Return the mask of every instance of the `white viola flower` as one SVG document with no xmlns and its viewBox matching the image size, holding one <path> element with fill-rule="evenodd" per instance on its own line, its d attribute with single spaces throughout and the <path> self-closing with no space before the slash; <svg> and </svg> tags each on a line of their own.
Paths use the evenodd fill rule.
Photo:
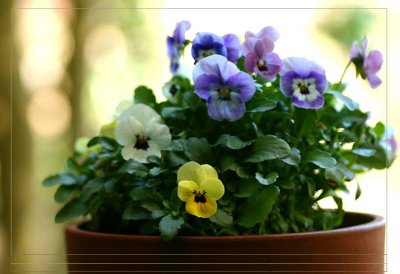
<svg viewBox="0 0 400 274">
<path fill-rule="evenodd" d="M 122 112 L 118 118 L 115 132 L 116 140 L 120 145 L 124 146 L 121 152 L 122 156 L 125 160 L 133 159 L 141 163 L 147 163 L 147 157 L 152 156 L 161 157 L 161 150 L 169 145 L 171 141 L 171 135 L 168 127 L 164 123 L 160 115 L 151 108 L 143 104 L 134 104 Z"/>
</svg>

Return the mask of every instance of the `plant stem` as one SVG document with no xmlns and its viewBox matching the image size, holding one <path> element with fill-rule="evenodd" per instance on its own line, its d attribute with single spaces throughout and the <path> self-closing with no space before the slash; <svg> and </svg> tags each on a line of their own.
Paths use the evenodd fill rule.
<svg viewBox="0 0 400 274">
<path fill-rule="evenodd" d="M 338 83 L 338 85 L 339 87 L 342 83 L 342 81 L 348 69 L 352 63 L 351 59 L 347 64 L 342 74 Z"/>
</svg>

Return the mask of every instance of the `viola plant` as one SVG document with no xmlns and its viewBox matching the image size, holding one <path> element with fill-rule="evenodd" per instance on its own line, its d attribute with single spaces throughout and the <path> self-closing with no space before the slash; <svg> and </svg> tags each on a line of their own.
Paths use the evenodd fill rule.
<svg viewBox="0 0 400 274">
<path fill-rule="evenodd" d="M 358 174 L 373 169 L 387 169 L 395 159 L 397 144 L 391 129 L 383 124 L 370 125 L 367 113 L 362 111 L 355 102 L 345 95 L 347 85 L 342 82 L 343 76 L 335 83 L 327 79 L 324 68 L 316 61 L 298 57 L 283 57 L 275 49 L 280 34 L 272 27 L 267 27 L 256 33 L 247 31 L 242 44 L 235 34 L 220 35 L 199 31 L 191 41 L 184 36 L 191 25 L 187 20 L 178 23 L 172 36 L 167 38 L 167 51 L 171 64 L 172 78 L 162 88 L 167 100 L 157 101 L 151 89 L 140 85 L 134 92 L 133 100 L 120 104 L 110 122 L 102 127 L 98 136 L 78 140 L 73 155 L 67 159 L 64 170 L 43 180 L 45 186 L 59 185 L 53 198 L 64 205 L 55 217 L 56 222 L 64 222 L 81 215 L 86 222 L 81 227 L 90 230 L 109 233 L 160 235 L 168 241 L 177 235 L 207 235 L 212 236 L 302 232 L 336 228 L 341 225 L 344 215 L 342 195 L 349 192 L 348 185 Z M 373 89 L 382 81 L 376 76 L 382 64 L 382 54 L 376 50 L 366 54 L 367 42 L 365 38 L 360 48 L 356 41 L 349 50 L 349 62 L 344 71 L 355 64 L 357 74 L 368 81 Z M 190 79 L 179 74 L 180 62 L 186 47 L 191 47 L 194 66 Z M 337 206 L 335 210 L 321 208 L 319 201 L 332 197 Z M 357 199 L 361 193 L 359 188 L 353 195 Z"/>
</svg>

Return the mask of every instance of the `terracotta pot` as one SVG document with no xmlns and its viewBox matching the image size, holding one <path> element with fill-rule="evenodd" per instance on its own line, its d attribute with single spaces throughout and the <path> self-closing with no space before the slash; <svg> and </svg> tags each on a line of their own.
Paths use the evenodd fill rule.
<svg viewBox="0 0 400 274">
<path fill-rule="evenodd" d="M 385 225 L 382 217 L 367 214 L 353 213 L 346 213 L 344 227 L 328 231 L 286 234 L 248 236 L 194 237 L 176 237 L 172 242 L 164 242 L 158 236 L 116 235 L 91 232 L 79 229 L 76 225 L 69 225 L 66 229 L 66 238 L 69 268 L 70 273 L 103 273 L 107 271 L 111 273 L 125 272 L 134 273 L 224 273 L 246 273 L 257 272 L 280 273 L 310 273 L 314 272 L 323 273 L 384 273 L 384 263 Z"/>
</svg>

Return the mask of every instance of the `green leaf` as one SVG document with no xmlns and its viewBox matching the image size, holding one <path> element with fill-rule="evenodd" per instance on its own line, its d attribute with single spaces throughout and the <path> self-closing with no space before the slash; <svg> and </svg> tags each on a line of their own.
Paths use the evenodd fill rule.
<svg viewBox="0 0 400 274">
<path fill-rule="evenodd" d="M 112 151 L 116 150 L 119 146 L 119 144 L 113 139 L 108 137 L 102 136 L 98 136 L 93 138 L 88 142 L 87 147 L 91 147 L 96 145 L 98 144 L 104 149 L 108 151 Z"/>
<path fill-rule="evenodd" d="M 133 188 L 130 193 L 130 196 L 133 200 L 138 202 L 143 201 L 150 202 L 154 202 L 158 203 L 162 201 L 162 197 L 161 194 L 160 194 L 153 189 L 151 189 L 143 187 L 135 187 L 137 188 Z"/>
<path fill-rule="evenodd" d="M 322 168 L 331 168 L 335 166 L 336 164 L 336 160 L 327 152 L 317 149 L 314 148 L 309 151 L 306 152 L 304 159 L 305 162 L 310 162 Z"/>
<path fill-rule="evenodd" d="M 42 186 L 48 187 L 59 184 L 62 185 L 68 186 L 75 185 L 79 182 L 77 177 L 71 174 L 65 173 L 66 172 L 54 175 L 53 175 L 45 179 L 42 184 L 44 185 Z"/>
<path fill-rule="evenodd" d="M 254 179 L 248 179 L 240 180 L 239 185 L 237 191 L 233 194 L 237 197 L 242 198 L 248 198 L 259 192 L 262 188 L 262 186 L 258 181 L 253 178 Z"/>
<path fill-rule="evenodd" d="M 173 239 L 178 232 L 178 231 L 184 223 L 184 219 L 182 217 L 176 218 L 169 214 L 169 215 L 163 217 L 160 222 L 159 224 L 159 228 L 161 235 L 163 239 L 168 241 Z"/>
<path fill-rule="evenodd" d="M 264 94 L 257 92 L 249 102 L 247 105 L 246 111 L 251 113 L 260 112 L 265 112 L 271 110 L 275 108 L 277 104 L 277 102 L 269 99 L 264 96 Z"/>
<path fill-rule="evenodd" d="M 222 227 L 227 227 L 232 226 L 233 222 L 233 217 L 229 214 L 223 210 L 218 208 L 216 214 L 211 217 L 209 221 L 213 222 Z"/>
<path fill-rule="evenodd" d="M 355 102 L 350 98 L 344 95 L 340 92 L 331 90 L 329 90 L 324 93 L 329 94 L 330 94 L 334 96 L 341 101 L 342 101 L 347 108 L 352 111 L 358 108 L 358 104 Z"/>
<path fill-rule="evenodd" d="M 76 199 L 74 199 L 68 203 L 56 214 L 55 218 L 55 222 L 58 223 L 64 222 L 72 219 L 81 215 L 83 215 L 87 213 L 87 209 L 85 205 L 80 200 Z"/>
<path fill-rule="evenodd" d="M 226 147 L 234 150 L 238 150 L 250 145 L 251 144 L 255 141 L 242 141 L 239 137 L 235 136 L 227 135 L 229 134 L 222 134 L 215 145 L 222 145 Z"/>
<path fill-rule="evenodd" d="M 269 186 L 257 193 L 248 199 L 239 209 L 239 213 L 237 223 L 241 226 L 245 228 L 250 228 L 257 224 L 262 222 L 267 219 L 269 214 L 277 200 L 280 192 L 278 187 L 274 186 Z"/>
<path fill-rule="evenodd" d="M 291 165 L 296 166 L 300 163 L 301 159 L 300 151 L 296 148 L 291 148 L 290 153 L 290 154 L 291 155 L 281 160 L 287 164 Z"/>
<path fill-rule="evenodd" d="M 257 138 L 255 142 L 250 147 L 249 155 L 245 161 L 254 163 L 261 162 L 267 160 L 271 160 L 279 158 L 283 158 L 288 156 L 290 152 L 290 148 L 288 144 L 284 140 L 277 137 L 273 135 L 268 135 L 264 136 L 261 136 Z"/>
<path fill-rule="evenodd" d="M 255 177 L 260 184 L 265 185 L 270 185 L 274 183 L 276 183 L 275 182 L 279 176 L 278 173 L 274 172 L 273 172 L 269 174 L 264 178 L 262 174 L 258 172 L 257 172 L 255 176 Z"/>
<path fill-rule="evenodd" d="M 190 108 L 172 107 L 164 107 L 161 114 L 163 118 L 171 118 L 181 120 L 185 120 L 186 116 L 186 110 Z"/>
<path fill-rule="evenodd" d="M 355 200 L 356 200 L 360 197 L 362 192 L 361 189 L 361 188 L 358 182 L 357 183 L 357 189 L 355 195 Z"/>
<path fill-rule="evenodd" d="M 161 210 L 153 210 L 151 213 L 151 218 L 153 219 L 157 219 L 162 217 L 166 215 L 165 211 Z"/>
<path fill-rule="evenodd" d="M 374 147 L 375 151 L 376 151 L 374 155 L 369 157 L 359 156 L 357 156 L 356 161 L 356 163 L 361 165 L 367 168 L 378 169 L 384 169 L 390 167 L 394 160 L 394 158 L 391 154 L 392 152 L 379 145 L 375 146 L 377 147 Z"/>
<path fill-rule="evenodd" d="M 140 86 L 136 88 L 134 92 L 134 100 L 135 104 L 136 104 L 142 103 L 154 108 L 156 104 L 156 99 L 154 95 L 152 90 L 144 86 Z"/>
<path fill-rule="evenodd" d="M 340 163 L 337 164 L 337 165 L 331 168 L 325 170 L 325 178 L 328 180 L 332 180 L 338 183 L 343 183 L 345 179 L 351 180 L 353 179 L 355 175 L 353 171 L 352 171 L 344 165 Z"/>
<path fill-rule="evenodd" d="M 57 190 L 54 195 L 54 200 L 59 203 L 63 203 L 72 198 L 75 191 L 75 187 L 73 186 L 71 186 L 61 185 Z"/>
<path fill-rule="evenodd" d="M 191 160 L 195 161 L 201 164 L 209 164 L 213 162 L 214 162 L 214 156 L 212 152 L 212 150 L 209 144 L 205 138 L 193 138 L 195 137 L 187 139 L 184 143 L 184 152 L 187 157 Z"/>
<path fill-rule="evenodd" d="M 148 169 L 146 166 L 133 160 L 126 161 L 122 166 L 117 172 L 120 173 L 126 173 L 138 176 L 139 177 L 143 178 L 147 176 L 149 170 Z"/>
<path fill-rule="evenodd" d="M 385 125 L 383 123 L 379 122 L 378 122 L 373 129 L 375 133 L 376 134 L 378 139 L 379 139 L 384 135 L 385 131 Z"/>
<path fill-rule="evenodd" d="M 143 220 L 148 219 L 150 218 L 150 214 L 149 211 L 132 204 L 130 204 L 124 211 L 122 215 L 122 220 Z"/>
<path fill-rule="evenodd" d="M 296 108 L 294 117 L 295 119 L 295 125 L 294 129 L 297 135 L 301 137 L 302 136 L 306 136 L 310 134 L 316 127 L 316 125 L 318 118 L 317 112 L 314 110 Z"/>
<path fill-rule="evenodd" d="M 371 157 L 375 155 L 376 151 L 375 149 L 361 148 L 356 148 L 351 151 L 353 154 L 365 157 Z"/>
<path fill-rule="evenodd" d="M 82 189 L 81 194 L 80 192 L 80 197 L 82 201 L 88 201 L 94 193 L 98 192 L 103 186 L 104 182 L 104 178 L 98 177 L 94 179 L 87 182 Z"/>
</svg>

